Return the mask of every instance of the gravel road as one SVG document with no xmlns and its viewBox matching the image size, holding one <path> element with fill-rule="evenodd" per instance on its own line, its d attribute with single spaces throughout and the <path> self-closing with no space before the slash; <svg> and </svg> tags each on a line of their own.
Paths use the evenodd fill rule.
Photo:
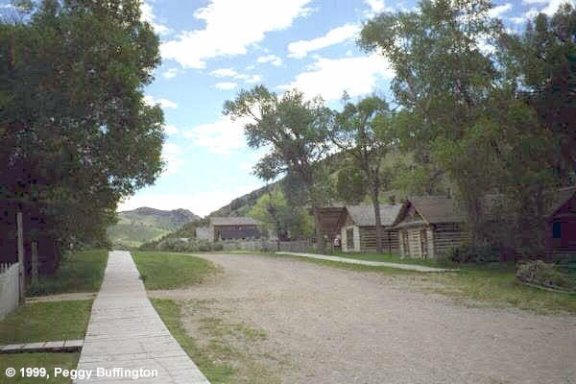
<svg viewBox="0 0 576 384">
<path fill-rule="evenodd" d="M 411 284 L 417 280 L 410 276 L 344 270 L 293 259 L 246 255 L 204 255 L 203 257 L 221 266 L 225 272 L 213 281 L 191 289 L 168 292 L 156 292 L 153 296 L 214 303 L 220 312 L 265 332 L 268 338 L 257 348 L 267 356 L 278 356 L 288 360 L 290 364 L 273 366 L 284 384 L 320 384 L 447 383 L 520 383 L 525 384 L 576 383 L 576 315 L 539 315 L 526 311 L 462 305 L 447 296 L 423 292 Z M 192 324 L 187 324 L 190 330 L 198 329 Z"/>
</svg>

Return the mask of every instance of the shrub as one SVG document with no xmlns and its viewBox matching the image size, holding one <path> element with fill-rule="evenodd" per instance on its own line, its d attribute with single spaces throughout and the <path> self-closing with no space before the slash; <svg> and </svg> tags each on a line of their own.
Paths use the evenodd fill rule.
<svg viewBox="0 0 576 384">
<path fill-rule="evenodd" d="M 572 291 L 576 291 L 576 281 L 568 275 L 559 271 L 553 264 L 546 263 L 540 260 L 536 260 L 519 264 L 516 275 L 519 280 L 526 283 L 533 284 L 545 287 Z"/>
<path fill-rule="evenodd" d="M 495 246 L 490 244 L 476 245 L 469 244 L 467 245 L 463 245 L 459 247 L 453 248 L 449 251 L 448 259 L 456 263 L 471 263 L 480 264 L 492 262 L 498 262 L 500 257 L 500 250 Z"/>
</svg>

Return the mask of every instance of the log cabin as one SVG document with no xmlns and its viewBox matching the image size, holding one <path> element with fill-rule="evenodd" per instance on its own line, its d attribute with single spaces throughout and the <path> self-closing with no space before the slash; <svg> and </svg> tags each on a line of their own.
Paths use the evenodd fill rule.
<svg viewBox="0 0 576 384">
<path fill-rule="evenodd" d="M 376 230 L 374 208 L 372 205 L 354 205 L 345 207 L 343 216 L 339 225 L 341 235 L 343 252 L 372 252 L 376 251 Z M 383 251 L 389 253 L 398 253 L 399 249 L 398 234 L 397 230 L 392 230 L 391 227 L 395 221 L 401 209 L 402 205 L 381 205 L 380 209 L 381 223 L 383 228 L 382 235 L 382 241 Z"/>
<path fill-rule="evenodd" d="M 453 199 L 442 196 L 422 196 L 408 198 L 404 203 L 392 228 L 398 231 L 400 253 L 401 257 L 418 258 L 435 258 L 453 248 L 461 245 L 471 238 L 466 229 L 466 216 Z"/>
</svg>

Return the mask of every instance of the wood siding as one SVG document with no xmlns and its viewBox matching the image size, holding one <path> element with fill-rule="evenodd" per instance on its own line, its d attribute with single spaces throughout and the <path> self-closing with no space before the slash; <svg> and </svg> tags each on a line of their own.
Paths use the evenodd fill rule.
<svg viewBox="0 0 576 384">
<path fill-rule="evenodd" d="M 443 223 L 430 226 L 417 226 L 401 229 L 399 233 L 401 252 L 402 257 L 419 258 L 436 258 L 446 253 L 452 248 L 459 246 L 470 239 L 469 235 L 459 223 Z"/>
<path fill-rule="evenodd" d="M 369 226 L 371 227 L 359 227 L 360 237 L 360 251 L 365 252 L 372 252 L 376 251 L 376 227 Z M 393 253 L 398 253 L 399 251 L 398 232 L 384 229 L 382 231 L 382 244 L 384 252 Z"/>
<path fill-rule="evenodd" d="M 436 224 L 434 231 L 435 257 L 447 253 L 452 248 L 457 247 L 470 240 L 470 235 L 464 228 L 463 224 L 455 223 L 444 223 L 440 224 Z"/>
</svg>

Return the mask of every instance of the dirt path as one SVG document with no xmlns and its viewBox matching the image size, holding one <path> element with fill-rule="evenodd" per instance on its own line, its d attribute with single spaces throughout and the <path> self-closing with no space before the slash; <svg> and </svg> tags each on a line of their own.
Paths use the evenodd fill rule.
<svg viewBox="0 0 576 384">
<path fill-rule="evenodd" d="M 250 343 L 250 352 L 257 356 L 287 384 L 390 383 L 523 383 L 576 383 L 576 316 L 546 316 L 518 310 L 468 307 L 456 304 L 449 297 L 419 292 L 406 285 L 411 277 L 342 270 L 297 260 L 245 255 L 208 255 L 202 256 L 223 267 L 224 273 L 212 282 L 187 290 L 156 293 L 152 296 L 187 300 L 191 305 L 186 325 L 194 337 L 200 336 L 202 316 L 196 315 L 205 310 L 204 316 L 225 316 L 228 321 L 239 321 L 268 335 L 265 339 Z"/>
</svg>

